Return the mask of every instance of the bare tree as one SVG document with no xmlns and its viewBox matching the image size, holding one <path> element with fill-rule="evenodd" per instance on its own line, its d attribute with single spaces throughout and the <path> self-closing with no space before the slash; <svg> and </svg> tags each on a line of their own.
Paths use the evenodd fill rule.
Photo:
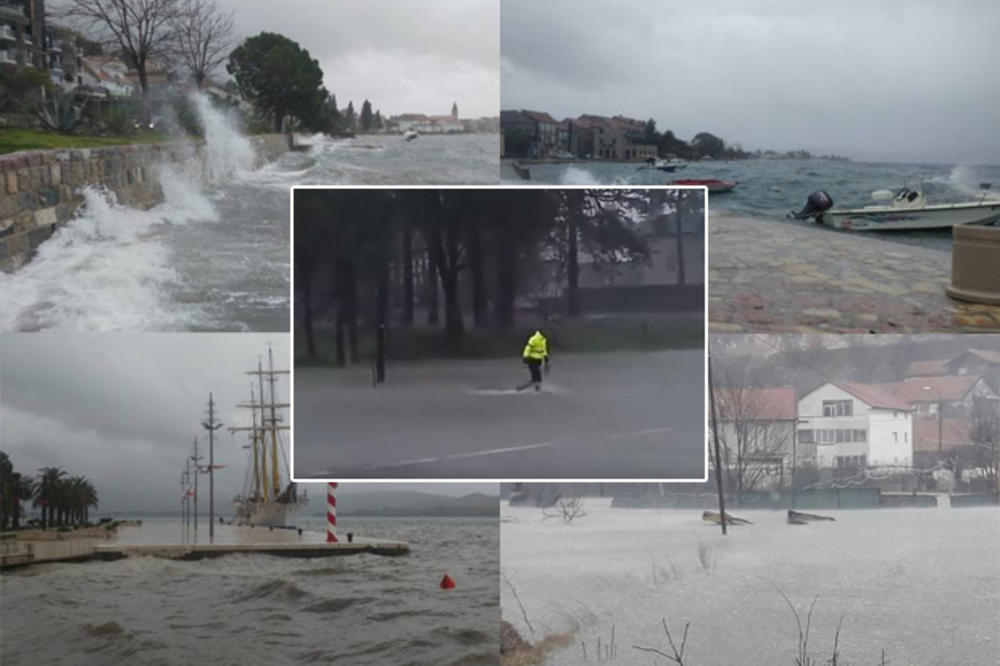
<svg viewBox="0 0 1000 666">
<path fill-rule="evenodd" d="M 1000 416 L 997 412 L 996 407 L 977 404 L 973 411 L 972 419 L 967 428 L 967 436 L 972 444 L 972 449 L 967 465 L 977 469 L 982 477 L 987 481 L 992 493 L 997 493 L 1000 488 L 998 481 L 998 467 L 1000 467 Z"/>
<path fill-rule="evenodd" d="M 579 498 L 567 498 L 560 499 L 553 504 L 547 507 L 542 507 L 543 521 L 552 518 L 561 518 L 565 524 L 569 524 L 575 519 L 586 515 L 583 503 Z"/>
<path fill-rule="evenodd" d="M 172 23 L 178 15 L 180 5 L 178 0 L 68 0 L 69 4 L 64 13 L 67 18 L 77 19 L 97 35 L 99 40 L 113 51 L 120 52 L 128 65 L 136 70 L 143 98 L 148 99 L 149 86 L 147 70 L 152 58 L 167 53 L 173 34 Z"/>
<path fill-rule="evenodd" d="M 718 425 L 722 462 L 730 494 L 734 492 L 737 503 L 743 504 L 752 491 L 781 484 L 785 457 L 790 450 L 795 424 L 794 414 L 785 414 L 773 389 L 767 390 L 757 387 L 754 381 L 754 371 L 750 365 L 738 362 L 730 362 L 719 366 L 719 381 L 714 393 L 718 410 Z"/>
<path fill-rule="evenodd" d="M 171 24 L 173 35 L 173 50 L 186 67 L 198 90 L 202 90 L 209 74 L 223 63 L 228 57 L 234 42 L 234 12 L 226 13 L 219 10 L 212 0 L 183 0 Z"/>
</svg>

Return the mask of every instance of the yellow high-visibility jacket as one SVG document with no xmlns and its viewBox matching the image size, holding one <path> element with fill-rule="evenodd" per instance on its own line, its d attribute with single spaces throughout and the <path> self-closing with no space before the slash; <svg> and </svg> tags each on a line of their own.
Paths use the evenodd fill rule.
<svg viewBox="0 0 1000 666">
<path fill-rule="evenodd" d="M 523 358 L 542 361 L 547 359 L 548 355 L 547 350 L 547 339 L 537 330 L 528 340 L 523 352 Z"/>
</svg>

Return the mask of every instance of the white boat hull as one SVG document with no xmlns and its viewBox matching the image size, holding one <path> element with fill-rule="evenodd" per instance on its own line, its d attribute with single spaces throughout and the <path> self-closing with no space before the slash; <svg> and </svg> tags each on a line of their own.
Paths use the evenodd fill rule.
<svg viewBox="0 0 1000 666">
<path fill-rule="evenodd" d="M 817 218 L 819 222 L 836 228 L 859 231 L 874 231 L 948 228 L 956 226 L 990 224 L 1000 220 L 1000 201 L 988 200 L 981 202 L 948 205 L 932 205 L 916 208 L 881 206 L 873 206 L 852 210 L 832 210 L 824 212 Z"/>
</svg>

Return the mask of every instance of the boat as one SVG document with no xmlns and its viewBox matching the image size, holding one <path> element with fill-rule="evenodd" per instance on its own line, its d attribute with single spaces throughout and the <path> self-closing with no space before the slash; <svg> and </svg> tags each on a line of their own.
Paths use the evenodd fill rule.
<svg viewBox="0 0 1000 666">
<path fill-rule="evenodd" d="M 717 179 L 681 179 L 672 181 L 674 185 L 689 186 L 703 186 L 707 187 L 709 193 L 723 193 L 732 191 L 738 183 L 738 181 L 728 181 Z"/>
<path fill-rule="evenodd" d="M 409 130 L 403 133 L 403 138 L 407 141 L 413 141 L 419 137 L 419 133 L 415 130 Z"/>
<path fill-rule="evenodd" d="M 674 157 L 669 157 L 662 159 L 658 159 L 652 157 L 645 159 L 645 165 L 639 169 L 653 169 L 666 172 L 673 172 L 687 167 L 689 163 Z"/>
<path fill-rule="evenodd" d="M 250 402 L 237 406 L 251 411 L 251 422 L 249 426 L 229 427 L 230 433 L 246 432 L 250 443 L 243 448 L 250 450 L 246 486 L 242 494 L 235 497 L 231 505 L 236 514 L 233 524 L 278 527 L 293 525 L 301 508 L 309 502 L 306 495 L 291 478 L 287 456 L 280 434 L 289 430 L 288 425 L 282 425 L 279 410 L 289 408 L 288 403 L 277 403 L 275 399 L 275 386 L 278 376 L 289 372 L 274 369 L 272 352 L 269 347 L 267 369 L 259 359 L 257 370 L 246 373 L 255 377 L 257 386 L 251 386 Z"/>
<path fill-rule="evenodd" d="M 787 512 L 787 520 L 788 524 L 802 525 L 813 522 L 828 521 L 836 521 L 833 517 L 819 515 L 796 511 L 789 509 Z"/>
<path fill-rule="evenodd" d="M 801 211 L 788 214 L 790 219 L 808 219 L 840 229 L 862 231 L 902 230 L 944 228 L 967 225 L 987 225 L 1000 220 L 1000 199 L 987 198 L 990 183 L 982 183 L 984 195 L 976 202 L 929 204 L 922 192 L 905 187 L 893 192 L 886 190 L 879 190 L 872 193 L 873 204 L 855 209 L 834 209 L 831 196 L 824 191 L 813 192 L 808 199 L 805 207 Z"/>
<path fill-rule="evenodd" d="M 721 524 L 721 513 L 710 511 L 703 511 L 702 520 L 708 522 L 716 524 Z M 748 525 L 753 524 L 751 521 L 734 516 L 726 512 L 725 517 L 727 525 Z"/>
</svg>

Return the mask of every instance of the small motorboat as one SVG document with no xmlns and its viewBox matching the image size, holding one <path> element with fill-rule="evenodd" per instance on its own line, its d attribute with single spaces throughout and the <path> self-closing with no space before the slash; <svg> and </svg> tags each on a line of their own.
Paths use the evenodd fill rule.
<svg viewBox="0 0 1000 666">
<path fill-rule="evenodd" d="M 673 157 L 669 157 L 664 159 L 658 159 L 652 157 L 645 159 L 645 165 L 639 169 L 653 169 L 666 172 L 673 172 L 687 167 L 688 163 L 682 160 Z"/>
<path fill-rule="evenodd" d="M 833 517 L 826 516 L 801 512 L 789 509 L 787 512 L 787 524 L 800 525 L 808 524 L 812 522 L 831 521 L 836 521 Z"/>
<path fill-rule="evenodd" d="M 709 193 L 723 193 L 732 191 L 738 183 L 737 181 L 728 181 L 717 179 L 681 179 L 672 181 L 674 185 L 689 186 L 703 186 L 707 187 Z"/>
<path fill-rule="evenodd" d="M 403 138 L 407 141 L 413 141 L 419 137 L 419 133 L 415 130 L 409 130 L 403 133 Z"/>
<path fill-rule="evenodd" d="M 817 191 L 810 195 L 804 208 L 787 216 L 791 219 L 810 219 L 837 228 L 849 230 L 869 231 L 946 228 L 965 225 L 987 225 L 1000 220 L 1000 199 L 986 198 L 991 184 L 983 183 L 980 187 L 985 191 L 979 201 L 955 203 L 929 204 L 921 191 L 904 187 L 894 193 L 888 190 L 879 190 L 872 193 L 873 204 L 855 209 L 834 209 L 832 197 L 824 191 Z"/>
</svg>

